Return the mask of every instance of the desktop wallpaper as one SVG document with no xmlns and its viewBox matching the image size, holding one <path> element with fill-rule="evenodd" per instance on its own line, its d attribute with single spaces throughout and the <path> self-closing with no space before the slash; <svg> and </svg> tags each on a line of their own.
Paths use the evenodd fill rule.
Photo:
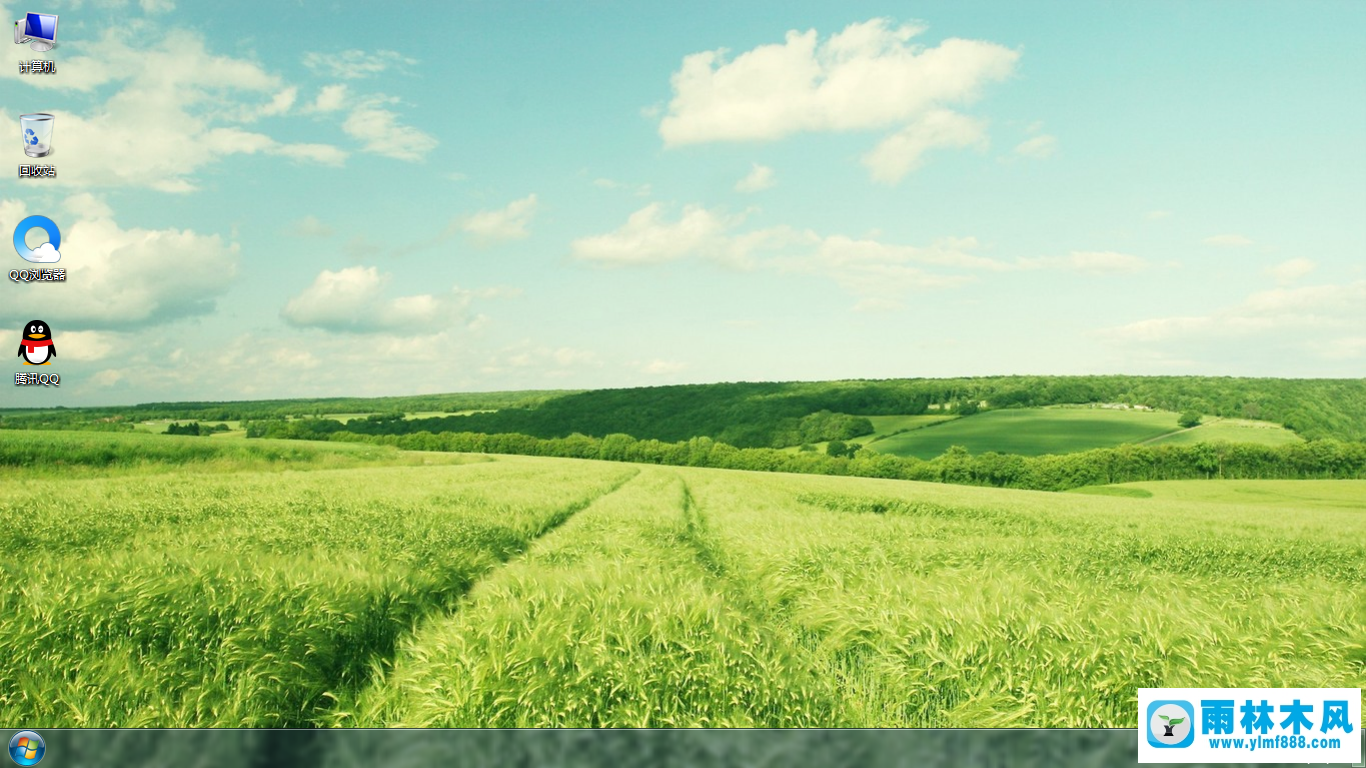
<svg viewBox="0 0 1366 768">
<path fill-rule="evenodd" d="M 53 113 L 56 178 L 6 183 L 0 207 L 6 233 L 27 214 L 45 214 L 62 229 L 66 285 L 7 285 L 0 328 L 42 317 L 54 325 L 64 376 L 60 391 L 10 391 L 5 400 L 27 406 L 659 385 L 695 382 L 1011 374 L 1209 374 L 1259 376 L 1359 376 L 1366 358 L 1366 230 L 1350 224 L 1366 206 L 1366 108 L 1358 94 L 1366 56 L 1353 41 L 1364 11 L 1357 3 L 1137 6 L 950 4 L 478 4 L 242 3 L 84 3 L 48 9 L 60 17 L 56 75 L 26 76 L 6 67 L 0 134 L 18 137 L 20 113 Z"/>
<path fill-rule="evenodd" d="M 19 174 L 0 186 L 0 232 L 15 239 L 0 288 L 0 333 L 13 367 L 0 372 L 0 722 L 42 733 L 52 754 L 105 754 L 99 733 L 63 745 L 55 728 L 649 728 L 1126 729 L 1119 740 L 1092 743 L 1095 766 L 1132 753 L 1142 691 L 1154 689 L 1334 689 L 1337 720 L 1317 720 L 1316 738 L 1360 718 L 1366 658 L 1366 62 L 1366 3 L 799 2 L 576 3 L 56 2 L 41 8 L 3 0 L 5 18 L 58 15 L 54 48 L 17 43 L 0 76 L 0 135 Z M 681 734 L 667 743 L 743 765 L 843 754 L 847 764 L 917 764 L 899 742 L 812 731 L 795 738 Z M 357 766 L 393 751 L 447 750 L 439 734 L 380 733 L 315 763 Z M 228 753 L 277 754 L 288 733 L 206 735 Z M 1047 754 L 1054 733 L 952 741 Z M 592 735 L 548 734 L 526 752 L 589 749 Z M 617 741 L 649 758 L 656 736 L 641 729 Z M 513 736 L 482 734 L 465 744 L 499 753 Z M 1196 725 L 1169 708 L 1157 730 Z M 152 749 L 132 731 L 119 749 Z"/>
</svg>

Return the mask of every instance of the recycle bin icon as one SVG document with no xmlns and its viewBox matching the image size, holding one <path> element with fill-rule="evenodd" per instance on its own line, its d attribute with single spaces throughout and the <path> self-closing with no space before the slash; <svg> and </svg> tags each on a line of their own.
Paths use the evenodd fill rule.
<svg viewBox="0 0 1366 768">
<path fill-rule="evenodd" d="M 35 113 L 20 116 L 20 124 L 25 154 L 34 158 L 47 156 L 51 151 L 54 116 L 47 113 Z"/>
</svg>

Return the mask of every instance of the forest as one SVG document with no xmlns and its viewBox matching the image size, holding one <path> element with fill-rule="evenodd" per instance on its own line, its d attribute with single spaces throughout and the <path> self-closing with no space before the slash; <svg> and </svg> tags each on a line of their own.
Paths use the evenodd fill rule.
<svg viewBox="0 0 1366 768">
<path fill-rule="evenodd" d="M 1322 440 L 1279 446 L 1233 443 L 1142 446 L 1130 445 L 1072 453 L 1029 457 L 991 452 L 974 456 L 957 446 L 930 461 L 859 451 L 851 458 L 811 452 L 788 452 L 764 448 L 739 448 L 704 437 L 670 443 L 615 434 L 600 438 L 576 434 L 565 438 L 542 439 L 522 434 L 422 433 L 399 435 L 367 435 L 336 431 L 330 439 L 393 446 L 406 450 L 512 454 L 758 471 L 870 477 L 1052 491 L 1064 491 L 1087 486 L 1158 480 L 1210 479 L 1366 479 L 1366 443 Z"/>
<path fill-rule="evenodd" d="M 617 433 L 669 442 L 704 436 L 740 448 L 776 448 L 853 437 L 871 432 L 871 426 L 848 417 L 924 413 L 934 404 L 965 415 L 976 412 L 981 403 L 992 409 L 1101 402 L 1121 402 L 1164 410 L 1279 422 L 1308 439 L 1366 440 L 1366 380 L 1266 379 L 1218 377 L 1051 376 L 998 377 L 795 383 L 732 383 L 597 390 L 559 396 L 490 412 L 405 420 L 398 414 L 376 416 L 344 426 L 347 431 L 374 435 L 454 432 L 517 433 L 545 439 L 580 434 L 600 437 Z M 341 431 L 342 426 L 288 424 L 282 422 L 254 424 L 252 436 L 292 437 Z"/>
</svg>

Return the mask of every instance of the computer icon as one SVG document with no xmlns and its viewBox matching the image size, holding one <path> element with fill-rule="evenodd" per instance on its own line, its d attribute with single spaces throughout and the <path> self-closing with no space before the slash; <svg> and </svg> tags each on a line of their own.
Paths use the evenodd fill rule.
<svg viewBox="0 0 1366 768">
<path fill-rule="evenodd" d="M 23 36 L 31 38 L 30 47 L 33 51 L 41 52 L 51 51 L 56 40 L 58 15 L 35 13 L 27 13 L 24 22 Z M 20 42 L 16 36 L 16 42 Z"/>
</svg>

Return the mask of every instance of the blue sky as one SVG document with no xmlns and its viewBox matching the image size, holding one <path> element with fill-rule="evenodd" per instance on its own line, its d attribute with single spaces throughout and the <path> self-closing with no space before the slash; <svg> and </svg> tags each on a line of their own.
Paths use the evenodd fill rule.
<svg viewBox="0 0 1366 768">
<path fill-rule="evenodd" d="M 0 329 L 43 318 L 53 327 L 61 389 L 4 388 L 3 405 L 88 404 L 648 385 L 689 382 L 1035 373 L 1113 373 L 1363 377 L 1366 366 L 1366 50 L 1359 44 L 1366 4 L 1338 3 L 1045 4 L 901 3 L 471 4 L 196 4 L 150 1 L 52 3 L 38 10 L 60 14 L 55 76 L 2 75 L 0 135 L 18 136 L 19 113 L 53 112 L 55 180 L 8 180 L 0 194 L 0 232 L 38 212 L 61 226 L 66 285 L 3 285 Z M 40 56 L 15 45 L 16 61 Z"/>
</svg>

